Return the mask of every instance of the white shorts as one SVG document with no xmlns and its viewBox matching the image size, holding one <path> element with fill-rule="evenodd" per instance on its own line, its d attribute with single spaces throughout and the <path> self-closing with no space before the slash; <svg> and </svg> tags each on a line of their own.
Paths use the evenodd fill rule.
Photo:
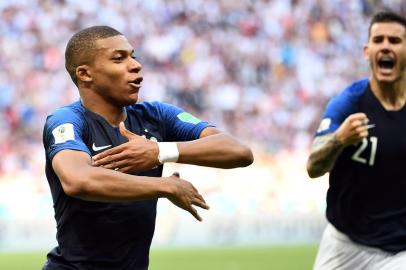
<svg viewBox="0 0 406 270">
<path fill-rule="evenodd" d="M 314 266 L 313 270 L 406 270 L 406 250 L 395 254 L 393 253 L 386 252 L 377 248 L 370 247 L 356 243 L 349 239 L 349 237 L 337 230 L 334 226 L 329 223 L 324 231 Z"/>
</svg>

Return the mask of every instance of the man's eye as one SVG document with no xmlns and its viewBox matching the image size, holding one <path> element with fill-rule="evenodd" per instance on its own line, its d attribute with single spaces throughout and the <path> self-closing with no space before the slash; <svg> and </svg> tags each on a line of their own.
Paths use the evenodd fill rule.
<svg viewBox="0 0 406 270">
<path fill-rule="evenodd" d="M 400 38 L 396 37 L 390 37 L 389 40 L 390 43 L 395 44 L 401 43 L 402 41 Z"/>
<path fill-rule="evenodd" d="M 379 37 L 377 37 L 373 39 L 373 42 L 377 43 L 382 42 L 383 38 Z"/>
</svg>

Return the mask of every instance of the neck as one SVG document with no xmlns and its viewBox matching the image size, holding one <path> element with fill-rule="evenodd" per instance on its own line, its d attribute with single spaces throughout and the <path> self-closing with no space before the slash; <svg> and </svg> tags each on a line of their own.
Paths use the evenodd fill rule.
<svg viewBox="0 0 406 270">
<path fill-rule="evenodd" d="M 88 89 L 80 90 L 81 101 L 84 107 L 89 110 L 99 115 L 104 118 L 107 122 L 113 126 L 118 127 L 120 122 L 124 121 L 127 117 L 125 107 L 116 105 L 108 101 L 103 97 L 99 95 L 95 94 L 94 90 Z"/>
<path fill-rule="evenodd" d="M 386 110 L 390 110 L 395 111 L 400 110 L 405 105 L 406 101 L 406 81 L 404 75 L 401 79 L 394 82 L 387 83 L 385 82 L 379 82 L 375 79 L 371 77 L 370 82 L 371 89 L 374 94 Z"/>
</svg>

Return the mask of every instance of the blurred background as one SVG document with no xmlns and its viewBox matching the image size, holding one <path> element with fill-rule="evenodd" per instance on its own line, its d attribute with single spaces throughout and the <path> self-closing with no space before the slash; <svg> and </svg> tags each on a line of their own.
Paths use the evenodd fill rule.
<svg viewBox="0 0 406 270">
<path fill-rule="evenodd" d="M 71 35 L 82 28 L 94 25 L 110 25 L 125 34 L 135 48 L 138 60 L 142 63 L 144 80 L 141 92 L 141 100 L 158 100 L 175 104 L 246 142 L 254 150 L 255 162 L 248 168 L 232 170 L 205 169 L 193 166 L 168 165 L 164 174 L 169 175 L 174 170 L 180 171 L 182 177 L 194 183 L 202 193 L 211 207 L 210 211 L 200 211 L 204 219 L 203 223 L 196 222 L 193 217 L 163 200 L 159 204 L 156 232 L 152 248 L 196 247 L 213 248 L 233 246 L 246 247 L 256 246 L 317 245 L 325 224 L 325 195 L 328 185 L 326 176 L 313 181 L 308 178 L 305 167 L 310 144 L 327 100 L 353 80 L 368 76 L 368 65 L 362 56 L 362 46 L 367 40 L 367 29 L 371 14 L 385 6 L 406 15 L 406 1 L 352 0 L 147 0 L 117 1 L 113 0 L 0 0 L 0 253 L 40 251 L 41 261 L 49 249 L 55 245 L 55 225 L 50 191 L 44 173 L 44 153 L 42 143 L 42 129 L 46 116 L 58 107 L 78 99 L 78 93 L 64 68 L 64 52 L 66 44 Z M 234 265 L 226 269 L 244 269 Z"/>
</svg>

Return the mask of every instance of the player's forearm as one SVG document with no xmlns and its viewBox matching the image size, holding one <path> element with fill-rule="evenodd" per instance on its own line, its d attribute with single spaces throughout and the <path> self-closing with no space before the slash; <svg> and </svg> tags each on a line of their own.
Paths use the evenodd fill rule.
<svg viewBox="0 0 406 270">
<path fill-rule="evenodd" d="M 65 180 L 64 183 L 73 183 L 70 187 L 64 186 L 64 190 L 68 195 L 80 198 L 85 200 L 109 202 L 120 202 L 159 198 L 160 197 L 166 197 L 170 192 L 169 182 L 164 180 L 164 178 L 153 177 L 135 176 L 114 171 L 102 168 L 88 166 L 88 168 L 82 168 L 75 173 L 68 176 L 77 179 Z"/>
<path fill-rule="evenodd" d="M 322 137 L 316 138 L 312 146 L 311 154 L 308 159 L 307 165 L 307 169 L 308 173 L 311 178 L 315 178 L 321 176 L 330 171 L 333 167 L 337 158 L 344 148 L 344 145 L 338 141 L 334 133 Z"/>
<path fill-rule="evenodd" d="M 222 168 L 229 168 L 244 167 L 250 165 L 253 161 L 253 155 L 251 149 L 242 144 L 232 137 L 225 134 L 215 134 L 210 136 L 204 137 L 197 140 L 185 142 L 178 142 L 177 144 L 179 152 L 179 156 L 178 163 L 183 163 L 204 166 Z"/>
</svg>

